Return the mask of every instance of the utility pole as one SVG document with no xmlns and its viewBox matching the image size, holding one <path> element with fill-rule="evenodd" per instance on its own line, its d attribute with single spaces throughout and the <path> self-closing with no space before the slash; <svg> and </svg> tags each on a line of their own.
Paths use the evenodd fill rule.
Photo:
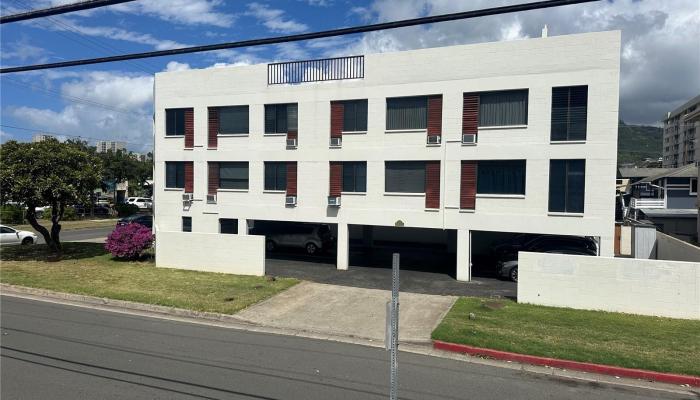
<svg viewBox="0 0 700 400">
<path fill-rule="evenodd" d="M 397 358 L 398 354 L 399 318 L 399 277 L 400 255 L 394 252 L 392 262 L 392 286 L 391 299 L 387 304 L 386 332 L 385 345 L 386 350 L 390 352 L 390 400 L 398 400 L 398 367 Z"/>
</svg>

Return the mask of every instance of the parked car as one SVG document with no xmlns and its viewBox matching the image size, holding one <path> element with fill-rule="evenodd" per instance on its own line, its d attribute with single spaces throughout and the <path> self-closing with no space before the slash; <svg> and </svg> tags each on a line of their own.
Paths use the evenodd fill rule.
<svg viewBox="0 0 700 400">
<path fill-rule="evenodd" d="M 526 234 L 515 236 L 511 241 L 494 247 L 493 252 L 498 257 L 497 264 L 497 272 L 498 276 L 517 282 L 518 278 L 518 252 L 522 251 L 548 253 L 581 255 L 588 255 L 593 256 L 597 255 L 597 244 L 594 239 L 589 237 L 546 235 L 535 235 Z"/>
<path fill-rule="evenodd" d="M 15 244 L 28 245 L 35 244 L 37 240 L 37 236 L 34 232 L 17 230 L 8 226 L 0 225 L 0 244 L 6 245 L 7 244 Z"/>
<path fill-rule="evenodd" d="M 117 221 L 117 226 L 126 225 L 133 223 L 140 224 L 148 228 L 152 228 L 153 220 L 153 215 L 142 215 L 136 214 L 127 217 L 121 218 Z"/>
<path fill-rule="evenodd" d="M 325 224 L 303 224 L 305 223 L 296 224 L 292 223 L 276 226 L 265 233 L 266 239 L 266 250 L 273 251 L 280 247 L 304 249 L 307 254 L 312 255 L 316 254 L 320 251 L 324 251 L 332 247 L 334 239 L 329 226 Z"/>
<path fill-rule="evenodd" d="M 143 197 L 131 197 L 126 200 L 126 204 L 131 204 L 135 205 L 140 209 L 148 209 L 152 208 L 152 199 Z"/>
<path fill-rule="evenodd" d="M 111 215 L 111 210 L 108 206 L 100 204 L 95 204 L 93 210 L 94 216 L 99 217 L 105 217 Z M 81 204 L 73 206 L 77 214 L 83 216 L 88 216 L 92 213 L 89 205 L 79 205 Z"/>
</svg>

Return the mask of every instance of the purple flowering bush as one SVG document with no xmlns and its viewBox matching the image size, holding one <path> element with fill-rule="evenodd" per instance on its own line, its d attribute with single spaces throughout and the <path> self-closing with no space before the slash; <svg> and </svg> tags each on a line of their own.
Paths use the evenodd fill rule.
<svg viewBox="0 0 700 400">
<path fill-rule="evenodd" d="M 115 258 L 133 259 L 139 257 L 143 251 L 152 245 L 154 238 L 151 229 L 136 223 L 132 223 L 125 225 L 117 226 L 110 234 L 107 239 L 105 245 L 105 249 L 111 253 Z"/>
</svg>

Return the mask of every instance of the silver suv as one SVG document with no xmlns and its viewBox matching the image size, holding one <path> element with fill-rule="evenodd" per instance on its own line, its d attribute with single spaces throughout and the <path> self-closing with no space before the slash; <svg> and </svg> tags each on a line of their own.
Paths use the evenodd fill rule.
<svg viewBox="0 0 700 400">
<path fill-rule="evenodd" d="M 280 247 L 304 249 L 307 254 L 313 255 L 331 248 L 334 239 L 329 226 L 325 224 L 286 223 L 271 227 L 264 234 L 266 237 L 266 250 L 273 251 Z"/>
</svg>

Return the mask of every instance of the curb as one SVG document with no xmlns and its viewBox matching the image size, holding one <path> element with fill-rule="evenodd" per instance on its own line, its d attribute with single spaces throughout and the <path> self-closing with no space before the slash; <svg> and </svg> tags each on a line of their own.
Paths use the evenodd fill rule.
<svg viewBox="0 0 700 400">
<path fill-rule="evenodd" d="M 559 368 L 600 374 L 659 382 L 700 387 L 700 377 L 695 376 L 667 373 L 590 363 L 535 356 L 483 348 L 434 340 L 432 345 L 435 349 L 475 356 L 486 357 L 498 360 L 519 362 L 520 363 Z"/>
</svg>

